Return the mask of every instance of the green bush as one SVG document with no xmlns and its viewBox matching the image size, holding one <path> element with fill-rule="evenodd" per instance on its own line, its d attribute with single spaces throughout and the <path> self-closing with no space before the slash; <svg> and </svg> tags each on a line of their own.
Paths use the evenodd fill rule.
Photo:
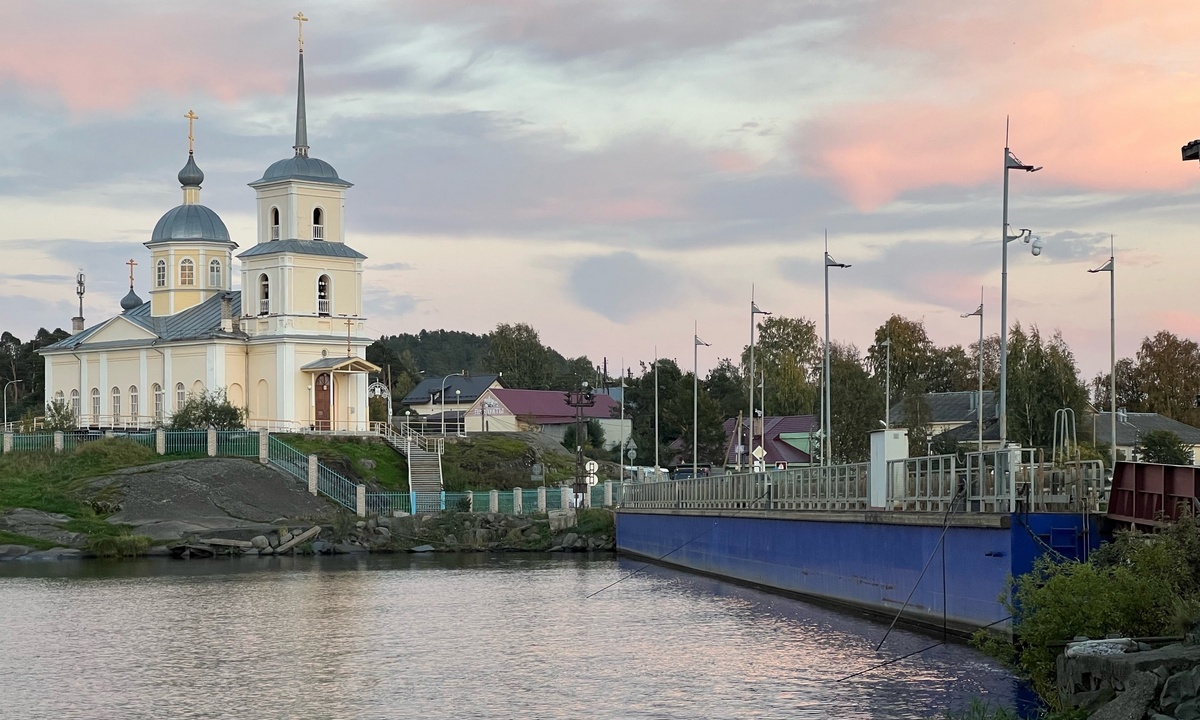
<svg viewBox="0 0 1200 720">
<path fill-rule="evenodd" d="M 246 413 L 244 409 L 233 406 L 228 400 L 224 389 L 209 391 L 203 391 L 197 394 L 190 394 L 172 416 L 170 430 L 205 430 L 211 427 L 221 430 L 235 430 L 244 428 Z"/>
</svg>

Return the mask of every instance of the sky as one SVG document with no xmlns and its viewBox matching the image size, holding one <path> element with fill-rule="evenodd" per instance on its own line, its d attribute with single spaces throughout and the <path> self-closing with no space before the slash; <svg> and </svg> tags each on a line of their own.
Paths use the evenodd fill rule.
<svg viewBox="0 0 1200 720">
<path fill-rule="evenodd" d="M 824 322 L 823 245 L 848 268 L 830 270 L 831 339 L 867 349 L 875 329 L 894 313 L 922 320 L 937 345 L 974 343 L 978 320 L 960 318 L 984 300 L 986 333 L 1000 331 L 1002 188 L 1006 122 L 1013 154 L 1043 171 L 1010 173 L 1009 221 L 1044 240 L 1038 258 L 1018 241 L 1009 245 L 1008 320 L 1064 334 L 1086 380 L 1109 366 L 1109 276 L 1086 273 L 1106 261 L 1115 235 L 1118 357 L 1133 356 L 1143 337 L 1164 329 L 1196 340 L 1200 335 L 1196 282 L 1200 220 L 1200 164 L 1181 162 L 1180 146 L 1200 136 L 1200 47 L 1194 41 L 1200 6 L 1195 2 L 883 0 L 344 0 L 290 4 L 225 0 L 201 4 L 128 1 L 18 3 L 5 15 L 10 34 L 0 46 L 0 298 L 5 328 L 25 339 L 39 327 L 69 327 L 76 310 L 73 275 L 81 267 L 90 279 L 84 312 L 90 324 L 116 313 L 128 285 L 127 259 L 147 260 L 144 244 L 159 216 L 182 201 L 176 175 L 187 158 L 187 110 L 196 111 L 196 159 L 206 176 L 200 201 L 218 212 L 243 250 L 255 242 L 253 182 L 271 162 L 292 155 L 296 76 L 296 10 L 304 11 L 308 131 L 310 150 L 354 184 L 347 197 L 347 243 L 367 255 L 364 296 L 371 336 L 442 329 L 487 333 L 500 323 L 530 323 L 561 354 L 634 367 L 658 354 L 691 368 L 693 326 L 710 347 L 699 348 L 701 372 L 749 343 L 751 291 L 762 310 Z M 148 298 L 149 275 L 142 271 L 135 288 Z"/>
</svg>

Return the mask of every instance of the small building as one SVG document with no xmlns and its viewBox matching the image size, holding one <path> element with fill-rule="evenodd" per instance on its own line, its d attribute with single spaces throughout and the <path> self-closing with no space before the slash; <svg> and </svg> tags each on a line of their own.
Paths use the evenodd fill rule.
<svg viewBox="0 0 1200 720">
<path fill-rule="evenodd" d="M 1191 451 L 1194 465 L 1200 457 L 1200 429 L 1172 419 L 1156 413 L 1130 412 L 1118 409 L 1116 429 L 1116 446 L 1126 459 L 1133 459 L 1133 448 L 1138 444 L 1140 438 L 1153 431 L 1170 431 L 1179 436 L 1184 446 Z M 1086 432 L 1094 432 L 1097 445 L 1111 445 L 1112 431 L 1111 412 L 1099 412 L 1083 420 L 1081 424 L 1091 424 L 1093 427 L 1077 428 L 1081 436 Z"/>
<path fill-rule="evenodd" d="M 816 443 L 819 430 L 819 420 L 813 415 L 797 416 L 769 416 L 755 419 L 753 430 L 754 438 L 750 451 L 761 445 L 765 453 L 762 460 L 765 468 L 807 466 L 813 464 L 811 450 Z M 743 467 L 748 461 L 744 454 L 739 458 L 738 446 L 744 444 L 747 433 L 747 424 L 743 418 L 739 428 L 738 418 L 729 418 L 723 425 L 726 439 L 725 462 L 726 467 L 738 467 L 740 461 Z"/>
<path fill-rule="evenodd" d="M 487 388 L 465 412 L 464 427 L 466 432 L 511 432 L 526 431 L 541 432 L 561 442 L 567 431 L 576 421 L 576 409 L 566 403 L 565 393 L 560 391 L 509 389 L 498 387 Z M 607 451 L 629 439 L 632 427 L 632 418 L 618 418 L 619 404 L 607 395 L 596 394 L 594 406 L 582 408 L 585 421 L 596 420 L 604 433 L 604 447 Z"/>
<path fill-rule="evenodd" d="M 494 388 L 502 388 L 498 374 L 482 374 L 480 375 L 454 375 L 449 377 L 429 378 L 423 380 L 402 399 L 398 413 L 403 416 L 407 410 L 416 417 L 413 421 L 440 423 L 442 416 L 446 417 L 448 426 L 461 425 L 461 420 L 466 410 L 473 405 L 486 390 Z"/>
<path fill-rule="evenodd" d="M 964 442 L 977 438 L 978 408 L 981 394 L 977 391 L 956 391 L 940 393 L 929 393 L 919 396 L 924 404 L 915 418 L 905 402 L 894 402 L 890 408 L 889 422 L 891 427 L 927 427 L 931 437 L 971 424 L 972 431 L 968 437 L 960 433 L 954 436 Z M 989 422 L 997 418 L 996 391 L 985 390 L 982 395 L 983 413 L 986 445 Z M 998 443 L 998 430 L 995 435 Z"/>
</svg>

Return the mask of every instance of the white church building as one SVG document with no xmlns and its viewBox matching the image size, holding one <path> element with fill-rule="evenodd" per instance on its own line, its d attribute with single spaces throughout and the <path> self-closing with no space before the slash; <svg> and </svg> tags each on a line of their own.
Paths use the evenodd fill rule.
<svg viewBox="0 0 1200 720">
<path fill-rule="evenodd" d="M 190 394 L 223 390 L 233 405 L 245 408 L 249 427 L 366 431 L 368 424 L 368 374 L 380 369 L 365 360 L 366 345 L 362 300 L 363 255 L 345 243 L 344 200 L 350 184 L 327 162 L 310 156 L 306 130 L 303 42 L 301 38 L 294 155 L 270 165 L 259 179 L 249 183 L 257 198 L 257 239 L 240 254 L 241 291 L 232 290 L 236 244 L 218 214 L 198 201 L 204 176 L 195 162 L 193 136 L 189 131 L 189 157 L 179 176 L 184 202 L 161 216 L 148 241 L 150 276 L 149 301 L 143 301 L 131 288 L 121 303 L 122 312 L 44 349 L 47 403 L 57 399 L 71 404 L 81 427 L 106 428 L 149 427 L 165 423 Z"/>
</svg>

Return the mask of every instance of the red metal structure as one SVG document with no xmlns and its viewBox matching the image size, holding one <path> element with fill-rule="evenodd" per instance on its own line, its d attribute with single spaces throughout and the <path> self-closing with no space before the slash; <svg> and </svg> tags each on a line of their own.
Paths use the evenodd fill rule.
<svg viewBox="0 0 1200 720">
<path fill-rule="evenodd" d="M 1115 467 L 1108 506 L 1107 517 L 1116 521 L 1155 527 L 1173 522 L 1178 519 L 1182 506 L 1195 512 L 1200 509 L 1200 468 L 1192 466 L 1165 465 L 1146 463 L 1118 462 Z"/>
</svg>

